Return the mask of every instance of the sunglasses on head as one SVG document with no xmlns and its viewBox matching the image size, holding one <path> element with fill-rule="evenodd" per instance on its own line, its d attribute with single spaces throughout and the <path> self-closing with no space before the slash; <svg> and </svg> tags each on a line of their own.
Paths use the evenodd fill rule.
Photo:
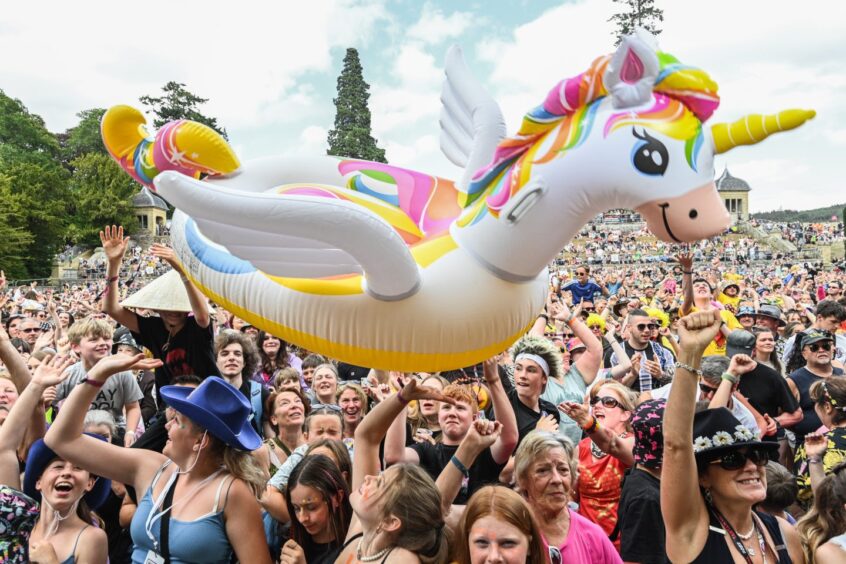
<svg viewBox="0 0 846 564">
<path fill-rule="evenodd" d="M 559 548 L 554 546 L 549 546 L 549 557 L 551 564 L 563 564 L 563 558 L 561 552 Z"/>
<path fill-rule="evenodd" d="M 642 323 L 635 326 L 638 331 L 644 331 L 648 329 L 650 330 L 654 330 L 658 328 L 658 325 L 654 323 L 644 324 L 646 323 Z"/>
<path fill-rule="evenodd" d="M 769 452 L 763 449 L 751 449 L 745 452 L 738 450 L 730 452 L 724 455 L 719 459 L 710 462 L 710 464 L 719 464 L 722 469 L 732 471 L 744 468 L 750 459 L 756 466 L 761 467 L 766 466 L 770 459 Z"/>
<path fill-rule="evenodd" d="M 594 406 L 598 403 L 601 403 L 604 407 L 609 408 L 614 408 L 621 407 L 620 402 L 616 399 L 612 397 L 608 396 L 597 396 L 590 399 L 590 406 Z"/>
<path fill-rule="evenodd" d="M 337 405 L 331 404 L 323 404 L 314 407 L 311 411 L 311 414 L 327 414 L 323 412 L 327 412 L 339 413 L 343 410 Z"/>
<path fill-rule="evenodd" d="M 811 352 L 817 352 L 821 349 L 828 352 L 832 350 L 832 343 L 829 341 L 825 341 L 821 342 L 815 343 L 807 345 Z"/>
</svg>

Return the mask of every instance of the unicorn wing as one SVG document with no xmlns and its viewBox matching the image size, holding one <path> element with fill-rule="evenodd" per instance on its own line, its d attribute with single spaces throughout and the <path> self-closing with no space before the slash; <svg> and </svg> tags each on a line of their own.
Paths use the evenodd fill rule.
<svg viewBox="0 0 846 564">
<path fill-rule="evenodd" d="M 172 204 L 195 220 L 204 235 L 227 249 L 231 254 L 249 262 L 267 274 L 286 277 L 315 278 L 357 272 L 364 272 L 366 292 L 377 298 L 390 301 L 402 299 L 416 292 L 420 283 L 419 269 L 403 239 L 385 220 L 361 206 L 347 201 L 309 196 L 246 192 L 196 180 L 175 172 L 163 172 L 154 179 L 157 190 Z"/>
<path fill-rule="evenodd" d="M 489 163 L 498 144 L 506 134 L 505 123 L 499 106 L 470 72 L 464 61 L 461 49 L 456 45 L 449 49 L 446 57 L 445 76 L 441 97 L 442 107 L 439 120 L 441 129 L 440 142 L 442 151 L 447 158 L 456 165 L 465 169 L 462 178 L 456 183 L 456 187 L 465 192 L 474 173 Z"/>
</svg>

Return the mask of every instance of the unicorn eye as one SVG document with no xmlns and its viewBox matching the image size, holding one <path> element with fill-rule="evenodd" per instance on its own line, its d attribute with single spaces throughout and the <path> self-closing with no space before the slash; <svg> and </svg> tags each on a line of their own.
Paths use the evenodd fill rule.
<svg viewBox="0 0 846 564">
<path fill-rule="evenodd" d="M 640 140 L 636 143 L 632 153 L 632 161 L 635 168 L 644 174 L 652 176 L 664 174 L 667 168 L 669 160 L 668 151 L 662 142 L 649 135 L 645 129 L 639 134 L 634 127 L 632 129 L 633 136 Z"/>
</svg>

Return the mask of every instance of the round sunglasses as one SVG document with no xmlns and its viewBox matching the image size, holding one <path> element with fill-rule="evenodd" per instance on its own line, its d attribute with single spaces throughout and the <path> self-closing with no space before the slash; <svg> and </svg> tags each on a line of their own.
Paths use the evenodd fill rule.
<svg viewBox="0 0 846 564">
<path fill-rule="evenodd" d="M 731 471 L 738 470 L 746 466 L 748 460 L 751 460 L 756 466 L 761 467 L 766 466 L 770 460 L 769 451 L 762 449 L 751 449 L 745 452 L 740 450 L 733 451 L 726 454 L 719 459 L 710 462 L 710 464 L 719 464 L 722 469 Z"/>
</svg>

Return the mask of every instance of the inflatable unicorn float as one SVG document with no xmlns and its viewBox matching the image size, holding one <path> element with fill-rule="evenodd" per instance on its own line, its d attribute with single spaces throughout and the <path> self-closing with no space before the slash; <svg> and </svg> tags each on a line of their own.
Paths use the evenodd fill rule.
<svg viewBox="0 0 846 564">
<path fill-rule="evenodd" d="M 124 105 L 109 109 L 102 121 L 103 140 L 111 155 L 138 181 L 154 188 L 176 208 L 171 227 L 172 244 L 187 274 L 209 298 L 258 327 L 305 348 L 361 366 L 406 371 L 435 371 L 469 366 L 505 350 L 531 325 L 544 305 L 548 288 L 547 266 L 576 232 L 597 213 L 613 208 L 637 209 L 657 238 L 671 242 L 690 242 L 722 233 L 731 221 L 714 185 L 714 155 L 795 127 L 814 116 L 814 111 L 790 110 L 771 116 L 750 115 L 732 124 L 703 125 L 718 106 L 717 85 L 703 72 L 658 49 L 652 37 L 640 31 L 624 39 L 615 54 L 598 58 L 586 72 L 558 83 L 538 107 L 526 114 L 517 135 L 507 138 L 500 109 L 469 72 L 457 47 L 448 52 L 442 97 L 441 146 L 446 156 L 465 171 L 456 182 L 385 164 L 328 156 L 309 159 L 269 157 L 241 164 L 225 140 L 207 127 L 188 121 L 170 122 L 151 138 L 141 113 Z"/>
</svg>

